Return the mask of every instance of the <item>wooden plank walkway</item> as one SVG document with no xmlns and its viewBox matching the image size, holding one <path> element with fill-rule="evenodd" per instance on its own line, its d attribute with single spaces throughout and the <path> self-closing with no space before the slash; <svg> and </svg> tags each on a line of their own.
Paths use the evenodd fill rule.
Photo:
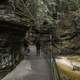
<svg viewBox="0 0 80 80">
<path fill-rule="evenodd" d="M 52 80 L 52 78 L 50 68 L 46 60 L 43 56 L 43 54 L 42 52 L 40 56 L 36 56 L 36 50 L 35 46 L 30 46 L 30 51 L 31 49 L 29 58 L 25 57 L 26 58 L 22 61 L 21 62 L 15 69 L 2 79 L 3 80 Z"/>
</svg>

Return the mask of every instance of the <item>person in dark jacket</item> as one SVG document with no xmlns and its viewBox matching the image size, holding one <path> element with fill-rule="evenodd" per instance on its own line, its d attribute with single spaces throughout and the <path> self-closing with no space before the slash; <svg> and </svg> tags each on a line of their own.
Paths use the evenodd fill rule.
<svg viewBox="0 0 80 80">
<path fill-rule="evenodd" d="M 29 42 L 28 41 L 24 39 L 24 51 L 26 55 L 29 55 L 30 50 L 29 47 Z"/>
<path fill-rule="evenodd" d="M 39 56 L 40 54 L 40 39 L 37 39 L 36 42 L 36 55 Z"/>
</svg>

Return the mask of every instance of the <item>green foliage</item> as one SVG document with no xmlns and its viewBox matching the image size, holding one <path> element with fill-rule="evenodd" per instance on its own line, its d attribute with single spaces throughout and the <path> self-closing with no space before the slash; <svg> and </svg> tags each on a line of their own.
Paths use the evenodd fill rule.
<svg viewBox="0 0 80 80">
<path fill-rule="evenodd" d="M 16 15 L 20 17 L 23 22 L 24 20 L 24 24 L 28 25 L 26 26 L 36 26 L 35 28 L 37 29 L 35 30 L 39 30 L 39 32 L 46 32 L 56 36 L 58 40 L 58 41 L 57 43 L 55 40 L 54 45 L 56 45 L 57 49 L 58 49 L 62 50 L 60 51 L 68 49 L 70 50 L 71 49 L 72 51 L 73 43 L 77 44 L 75 43 L 77 43 L 75 40 L 75 38 L 79 38 L 80 32 L 80 0 L 34 0 L 36 1 L 30 0 L 16 0 L 15 7 L 15 11 Z M 79 45 L 74 45 L 74 46 L 78 46 Z M 33 29 L 34 29 L 34 27 L 32 28 Z M 65 46 L 64 44 L 65 41 Z M 70 45 L 72 46 L 69 46 Z"/>
</svg>

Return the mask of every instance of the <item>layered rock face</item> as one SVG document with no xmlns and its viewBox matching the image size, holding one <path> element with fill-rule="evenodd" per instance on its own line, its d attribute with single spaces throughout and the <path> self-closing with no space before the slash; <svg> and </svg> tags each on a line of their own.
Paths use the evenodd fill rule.
<svg viewBox="0 0 80 80">
<path fill-rule="evenodd" d="M 77 16 L 71 13 L 67 13 L 69 14 L 65 14 L 62 18 L 61 20 L 60 18 L 60 21 L 57 26 L 57 30 L 56 33 L 57 37 L 62 41 L 56 46 L 60 45 L 59 46 L 61 49 L 62 53 L 66 53 L 69 54 L 67 53 L 72 54 L 76 54 L 74 53 L 79 54 L 80 54 L 80 49 L 79 51 L 80 47 L 80 40 L 79 42 L 80 38 L 80 34 L 79 23 L 78 24 L 79 20 L 79 16 Z"/>
<path fill-rule="evenodd" d="M 23 45 L 23 40 L 26 33 L 26 26 L 25 26 L 21 23 L 20 18 L 15 15 L 15 13 L 14 0 L 1 0 L 0 3 L 1 1 L 0 6 L 0 69 L 1 69 L 11 66 L 16 65 L 17 62 L 19 62 L 22 56 L 20 50 L 22 43 Z"/>
<path fill-rule="evenodd" d="M 4 1 L 0 1 L 0 20 L 10 21 L 19 22 L 20 22 L 20 18 L 15 15 L 15 11 L 14 0 L 2 0 Z"/>
</svg>

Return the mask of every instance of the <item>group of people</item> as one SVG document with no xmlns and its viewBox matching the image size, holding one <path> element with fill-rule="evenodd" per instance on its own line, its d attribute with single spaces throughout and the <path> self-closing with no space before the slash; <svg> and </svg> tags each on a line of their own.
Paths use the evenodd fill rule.
<svg viewBox="0 0 80 80">
<path fill-rule="evenodd" d="M 29 47 L 29 42 L 26 40 L 24 40 L 24 51 L 26 55 L 29 55 L 30 50 Z M 35 41 L 36 51 L 36 55 L 39 56 L 40 54 L 40 39 L 36 39 Z"/>
</svg>

